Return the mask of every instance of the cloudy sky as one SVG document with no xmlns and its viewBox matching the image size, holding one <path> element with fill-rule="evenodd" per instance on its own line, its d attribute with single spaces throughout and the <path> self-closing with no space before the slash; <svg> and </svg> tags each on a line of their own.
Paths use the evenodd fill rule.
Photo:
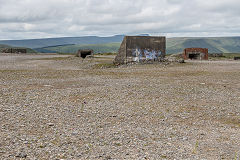
<svg viewBox="0 0 240 160">
<path fill-rule="evenodd" d="M 53 37 L 84 36 L 88 35 L 107 36 L 119 34 L 126 34 L 130 35 L 147 33 L 153 35 L 165 35 L 169 37 L 178 36 L 240 36 L 240 0 L 0 0 L 0 39 L 16 39 L 39 38 Z"/>
</svg>

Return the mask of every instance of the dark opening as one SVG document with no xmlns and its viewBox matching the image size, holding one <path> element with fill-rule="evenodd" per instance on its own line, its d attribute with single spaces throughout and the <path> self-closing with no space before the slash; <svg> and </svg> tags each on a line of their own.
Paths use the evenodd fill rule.
<svg viewBox="0 0 240 160">
<path fill-rule="evenodd" d="M 81 56 L 82 58 L 86 58 L 88 55 L 92 55 L 92 51 L 81 51 Z"/>
<path fill-rule="evenodd" d="M 198 53 L 196 54 L 189 54 L 189 59 L 200 59 L 200 54 Z"/>
<path fill-rule="evenodd" d="M 234 60 L 240 60 L 240 57 L 234 57 Z"/>
</svg>

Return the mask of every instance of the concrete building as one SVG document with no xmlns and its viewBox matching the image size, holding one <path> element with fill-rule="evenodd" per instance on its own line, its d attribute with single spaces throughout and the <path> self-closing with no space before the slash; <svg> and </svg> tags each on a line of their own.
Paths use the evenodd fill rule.
<svg viewBox="0 0 240 160">
<path fill-rule="evenodd" d="M 125 64 L 131 62 L 141 62 L 154 61 L 158 61 L 166 56 L 166 38 L 164 37 L 141 36 L 125 36 L 119 49 L 118 54 L 115 58 L 114 63 L 117 64 Z"/>
<path fill-rule="evenodd" d="M 234 57 L 234 60 L 240 60 L 240 57 Z"/>
<path fill-rule="evenodd" d="M 208 60 L 208 49 L 206 48 L 188 48 L 184 49 L 183 53 L 183 57 L 185 60 L 189 59 L 204 60 Z"/>
<path fill-rule="evenodd" d="M 4 48 L 3 50 L 2 48 L 2 53 L 27 53 L 27 49 L 21 48 Z"/>
<path fill-rule="evenodd" d="M 89 56 L 93 56 L 93 50 L 78 50 L 77 55 L 77 57 L 87 58 L 85 57 Z"/>
</svg>

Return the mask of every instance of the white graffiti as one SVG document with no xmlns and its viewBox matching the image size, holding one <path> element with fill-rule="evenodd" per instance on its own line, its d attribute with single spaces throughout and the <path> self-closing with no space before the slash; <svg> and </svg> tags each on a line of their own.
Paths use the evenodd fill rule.
<svg viewBox="0 0 240 160">
<path fill-rule="evenodd" d="M 146 60 L 154 60 L 154 61 L 158 60 L 159 56 L 160 57 L 162 53 L 159 49 L 159 51 L 147 49 L 146 48 L 142 50 L 138 48 L 137 48 L 132 51 L 133 61 L 138 62 Z"/>
</svg>

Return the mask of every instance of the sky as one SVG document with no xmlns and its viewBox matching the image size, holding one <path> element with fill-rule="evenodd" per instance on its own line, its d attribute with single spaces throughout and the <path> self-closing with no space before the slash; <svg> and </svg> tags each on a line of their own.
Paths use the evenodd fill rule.
<svg viewBox="0 0 240 160">
<path fill-rule="evenodd" d="M 0 40 L 13 39 L 26 39 L 39 38 L 62 37 L 95 36 L 129 35 L 146 34 L 173 37 L 203 37 L 226 36 L 240 36 L 240 0 L 0 0 Z"/>
</svg>

